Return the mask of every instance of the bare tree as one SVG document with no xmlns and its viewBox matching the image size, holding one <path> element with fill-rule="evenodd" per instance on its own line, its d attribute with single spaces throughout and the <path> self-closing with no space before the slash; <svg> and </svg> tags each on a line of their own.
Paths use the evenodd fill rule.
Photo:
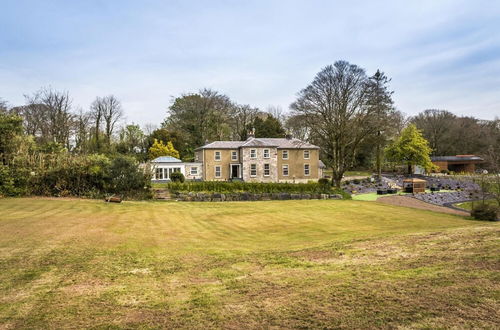
<svg viewBox="0 0 500 330">
<path fill-rule="evenodd" d="M 372 126 L 368 124 L 372 116 L 372 109 L 366 105 L 367 95 L 367 77 L 363 69 L 344 61 L 338 61 L 326 67 L 318 73 L 311 84 L 298 93 L 298 99 L 290 106 L 296 113 L 304 116 L 307 126 L 311 128 L 313 134 L 319 138 L 318 142 L 325 156 L 327 162 L 333 170 L 333 182 L 339 189 L 344 172 L 352 166 L 359 145 L 373 130 Z"/>
<path fill-rule="evenodd" d="M 456 125 L 456 121 L 457 117 L 452 113 L 445 110 L 430 109 L 425 111 L 412 118 L 412 122 L 417 125 L 417 127 L 423 131 L 424 135 L 429 142 L 434 155 L 449 154 L 449 147 L 454 139 L 452 135 L 453 131 L 453 126 Z"/>
<path fill-rule="evenodd" d="M 235 105 L 232 116 L 232 123 L 233 139 L 238 140 L 247 140 L 248 131 L 250 127 L 254 121 L 259 111 L 257 108 L 253 108 L 249 105 Z"/>
<path fill-rule="evenodd" d="M 89 142 L 91 138 L 91 133 L 90 126 L 92 118 L 92 112 L 85 112 L 81 109 L 79 109 L 78 113 L 75 117 L 74 127 L 75 129 L 75 151 L 82 153 L 88 152 Z"/>
<path fill-rule="evenodd" d="M 23 109 L 23 117 L 28 121 L 27 128 L 30 132 L 38 136 L 42 143 L 55 142 L 69 148 L 69 141 L 74 115 L 71 111 L 72 102 L 67 91 L 62 92 L 53 90 L 50 88 L 43 88 L 32 95 L 25 95 L 27 105 Z"/>
<path fill-rule="evenodd" d="M 110 96 L 100 97 L 96 97 L 91 106 L 91 110 L 94 126 L 94 134 L 97 151 L 100 151 L 101 147 L 100 142 L 100 134 L 102 129 L 107 146 L 109 147 L 111 143 L 111 138 L 117 123 L 123 116 L 123 111 L 119 100 L 115 96 L 111 95 Z"/>
<path fill-rule="evenodd" d="M 8 103 L 6 101 L 1 98 L 0 99 L 0 114 L 5 113 L 8 111 Z"/>
<path fill-rule="evenodd" d="M 275 106 L 271 105 L 266 108 L 266 112 L 270 114 L 279 121 L 282 126 L 285 126 L 287 118 L 287 116 L 285 112 L 281 106 Z"/>
</svg>

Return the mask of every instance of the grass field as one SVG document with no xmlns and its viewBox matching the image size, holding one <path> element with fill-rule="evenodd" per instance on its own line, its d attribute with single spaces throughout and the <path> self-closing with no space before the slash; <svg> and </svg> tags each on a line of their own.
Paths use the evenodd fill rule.
<svg viewBox="0 0 500 330">
<path fill-rule="evenodd" d="M 475 201 L 473 202 L 466 202 L 458 203 L 454 204 L 454 206 L 467 210 L 472 210 L 473 205 L 477 205 L 475 206 L 481 205 L 482 201 Z M 491 205 L 495 205 L 496 207 L 497 203 L 496 200 L 491 199 L 489 200 L 485 200 L 485 203 Z"/>
<path fill-rule="evenodd" d="M 433 328 L 437 327 L 462 328 L 472 327 L 495 328 L 500 322 L 500 263 L 499 224 L 466 220 L 456 216 L 359 201 L 281 201 L 218 203 L 130 202 L 111 204 L 89 200 L 35 199 L 0 199 L 0 328 L 177 328 L 267 328 L 271 327 L 298 328 L 361 328 L 376 327 Z"/>
</svg>

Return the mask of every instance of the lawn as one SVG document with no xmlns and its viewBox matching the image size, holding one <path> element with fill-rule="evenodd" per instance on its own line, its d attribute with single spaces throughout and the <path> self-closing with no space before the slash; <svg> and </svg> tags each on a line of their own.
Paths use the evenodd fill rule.
<svg viewBox="0 0 500 330">
<path fill-rule="evenodd" d="M 482 201 L 472 201 L 470 202 L 466 202 L 458 203 L 454 204 L 454 206 L 470 211 L 471 211 L 474 204 L 476 206 L 482 204 Z M 489 200 L 485 200 L 485 203 L 491 205 L 495 205 L 496 207 L 497 203 L 496 200 L 491 199 Z"/>
<path fill-rule="evenodd" d="M 499 227 L 497 223 L 472 221 L 455 216 L 361 201 L 333 201 L 327 200 L 206 203 L 168 202 L 127 202 L 120 204 L 106 204 L 100 201 L 60 199 L 0 199 L 0 328 L 242 328 L 336 328 L 401 327 L 405 328 L 466 327 L 495 328 L 499 323 L 500 256 Z"/>
</svg>

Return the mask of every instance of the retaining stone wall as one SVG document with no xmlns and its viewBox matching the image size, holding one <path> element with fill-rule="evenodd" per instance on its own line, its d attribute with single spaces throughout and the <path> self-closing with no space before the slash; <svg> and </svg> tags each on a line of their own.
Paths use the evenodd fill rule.
<svg viewBox="0 0 500 330">
<path fill-rule="evenodd" d="M 232 193 L 228 194 L 216 193 L 173 193 L 171 198 L 180 201 L 196 201 L 211 202 L 234 201 L 253 201 L 276 200 L 297 200 L 320 199 L 343 199 L 342 195 L 336 194 L 301 194 L 279 193 L 271 193 L 273 194 L 265 193 L 258 194 L 248 193 Z"/>
</svg>

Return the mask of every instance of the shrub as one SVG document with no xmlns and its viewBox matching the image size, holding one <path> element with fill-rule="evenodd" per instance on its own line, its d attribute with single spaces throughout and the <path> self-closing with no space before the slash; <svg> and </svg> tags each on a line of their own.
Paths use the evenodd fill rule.
<svg viewBox="0 0 500 330">
<path fill-rule="evenodd" d="M 182 183 L 186 180 L 185 179 L 184 175 L 180 172 L 174 172 L 170 174 L 170 180 L 173 182 L 178 182 Z"/>
<path fill-rule="evenodd" d="M 321 185 L 326 186 L 330 185 L 330 181 L 328 179 L 324 178 L 320 178 L 318 181 L 318 184 Z"/>
<path fill-rule="evenodd" d="M 261 183 L 237 181 L 233 182 L 207 181 L 188 181 L 183 183 L 177 182 L 170 182 L 165 184 L 166 188 L 175 193 L 181 192 L 185 193 L 190 192 L 221 193 L 236 193 L 240 192 L 255 193 L 280 193 L 319 194 L 323 193 L 330 194 L 341 194 L 344 199 L 351 199 L 350 195 L 342 190 L 336 189 L 330 185 L 321 185 L 317 183 L 303 183 L 299 184 L 289 183 Z"/>
<path fill-rule="evenodd" d="M 471 214 L 474 219 L 481 220 L 486 220 L 493 221 L 497 219 L 498 209 L 497 207 L 490 205 L 481 203 L 473 208 Z"/>
<path fill-rule="evenodd" d="M 139 168 L 138 163 L 135 158 L 129 156 L 119 155 L 114 158 L 111 163 L 109 168 L 110 186 L 107 190 L 109 192 L 116 193 L 125 196 L 138 196 L 142 197 L 147 196 L 150 186 L 150 178 Z"/>
<path fill-rule="evenodd" d="M 358 179 L 354 179 L 351 181 L 355 184 L 359 184 L 362 182 Z"/>
<path fill-rule="evenodd" d="M 445 169 L 442 169 L 440 172 L 443 174 L 449 174 L 449 170 Z"/>
</svg>

